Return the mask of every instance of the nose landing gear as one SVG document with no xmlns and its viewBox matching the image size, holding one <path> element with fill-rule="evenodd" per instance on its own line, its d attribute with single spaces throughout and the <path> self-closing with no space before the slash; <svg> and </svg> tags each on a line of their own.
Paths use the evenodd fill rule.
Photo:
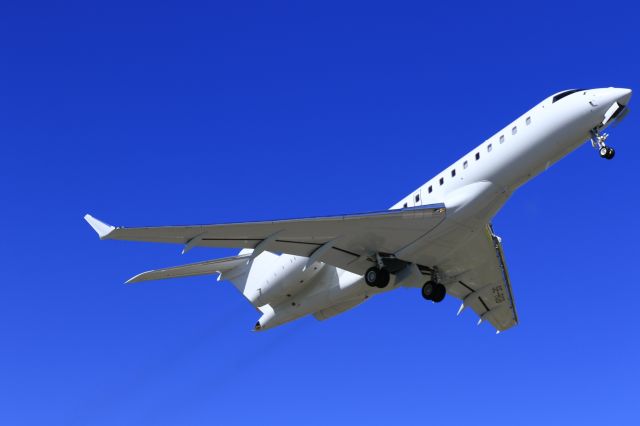
<svg viewBox="0 0 640 426">
<path fill-rule="evenodd" d="M 599 154 L 601 158 L 609 159 L 613 158 L 615 154 L 615 150 L 611 147 L 605 146 L 606 147 L 601 147 L 599 150 Z"/>
<path fill-rule="evenodd" d="M 609 160 L 613 158 L 615 154 L 615 150 L 611 147 L 606 145 L 606 139 L 610 136 L 606 133 L 599 134 L 601 133 L 596 129 L 592 129 L 590 133 L 591 135 L 591 142 L 593 147 L 598 150 L 600 157 Z"/>
</svg>

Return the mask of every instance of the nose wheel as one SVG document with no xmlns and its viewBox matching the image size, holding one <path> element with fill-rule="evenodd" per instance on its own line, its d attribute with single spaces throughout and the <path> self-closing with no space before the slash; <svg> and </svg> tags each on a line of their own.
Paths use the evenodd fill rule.
<svg viewBox="0 0 640 426">
<path fill-rule="evenodd" d="M 607 146 L 604 146 L 599 149 L 599 154 L 601 158 L 607 159 L 609 160 L 613 158 L 615 154 L 615 150 L 611 147 Z"/>
<path fill-rule="evenodd" d="M 606 144 L 606 141 L 609 135 L 606 133 L 600 133 L 597 129 L 593 129 L 590 133 L 591 133 L 591 142 L 593 147 L 598 150 L 600 157 L 609 160 L 613 158 L 615 154 L 615 150 L 611 147 Z"/>
</svg>

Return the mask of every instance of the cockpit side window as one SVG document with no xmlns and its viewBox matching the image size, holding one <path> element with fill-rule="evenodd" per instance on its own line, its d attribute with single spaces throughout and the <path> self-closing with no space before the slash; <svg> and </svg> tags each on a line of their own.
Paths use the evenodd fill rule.
<svg viewBox="0 0 640 426">
<path fill-rule="evenodd" d="M 568 90 L 560 93 L 554 96 L 552 100 L 552 103 L 554 103 L 563 98 L 577 92 L 585 90 L 586 89 L 571 89 L 573 90 Z"/>
</svg>

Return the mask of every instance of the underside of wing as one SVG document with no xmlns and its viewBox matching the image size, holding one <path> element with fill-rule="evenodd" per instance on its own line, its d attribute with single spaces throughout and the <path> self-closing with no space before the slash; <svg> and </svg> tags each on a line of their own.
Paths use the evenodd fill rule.
<svg viewBox="0 0 640 426">
<path fill-rule="evenodd" d="M 518 318 L 508 272 L 500 238 L 494 234 L 491 226 L 487 225 L 481 232 L 477 232 L 447 259 L 440 264 L 448 278 L 447 292 L 463 301 L 458 314 L 469 307 L 479 316 L 479 324 L 484 321 L 491 323 L 498 331 L 503 331 L 517 324 Z"/>
<path fill-rule="evenodd" d="M 475 232 L 454 223 L 441 226 L 446 214 L 443 204 L 432 205 L 373 213 L 301 219 L 210 225 L 127 228 L 110 226 L 88 215 L 84 217 L 102 239 L 173 243 L 185 245 L 183 252 L 195 247 L 229 247 L 253 249 L 252 253 L 238 257 L 146 272 L 133 278 L 129 282 L 217 273 L 226 267 L 233 268 L 238 262 L 251 259 L 266 251 L 302 256 L 362 275 L 371 266 L 377 264 L 377 254 L 390 254 L 384 261 L 395 260 L 397 271 L 413 269 L 418 274 L 433 274 L 436 270 L 442 273 L 447 293 L 462 300 L 461 311 L 470 308 L 483 320 L 490 323 L 500 332 L 517 324 L 518 319 L 501 242 L 489 225 Z M 413 263 L 416 267 L 404 268 Z M 418 277 L 416 283 L 423 283 Z"/>
<path fill-rule="evenodd" d="M 186 251 L 194 247 L 253 248 L 255 257 L 264 251 L 304 256 L 362 275 L 375 259 L 375 253 L 394 253 L 426 235 L 441 223 L 445 216 L 445 205 L 437 204 L 411 208 L 371 213 L 299 219 L 212 225 L 147 227 L 135 228 L 112 227 L 88 215 L 84 217 L 102 239 L 139 241 L 183 244 Z"/>
</svg>

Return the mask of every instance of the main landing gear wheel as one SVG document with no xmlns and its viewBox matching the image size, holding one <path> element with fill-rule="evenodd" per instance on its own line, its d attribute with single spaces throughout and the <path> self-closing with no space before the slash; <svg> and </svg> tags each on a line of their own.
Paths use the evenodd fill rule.
<svg viewBox="0 0 640 426">
<path fill-rule="evenodd" d="M 390 274 L 388 270 L 384 268 L 381 269 L 377 267 L 371 267 L 366 271 L 365 276 L 365 283 L 371 287 L 383 288 L 387 286 L 390 280 Z"/>
<path fill-rule="evenodd" d="M 439 283 L 432 281 L 428 281 L 423 285 L 422 290 L 422 295 L 424 299 L 434 301 L 432 302 L 438 303 L 442 301 L 446 295 L 446 290 L 445 286 Z"/>
</svg>

